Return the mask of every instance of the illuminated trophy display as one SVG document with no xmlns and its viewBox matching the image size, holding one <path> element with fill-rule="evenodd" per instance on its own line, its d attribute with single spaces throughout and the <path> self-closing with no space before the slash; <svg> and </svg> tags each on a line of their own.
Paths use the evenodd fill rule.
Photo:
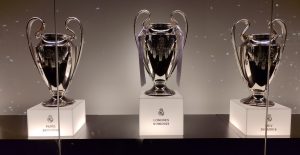
<svg viewBox="0 0 300 155">
<path fill-rule="evenodd" d="M 270 33 L 246 34 L 247 31 L 250 26 L 250 22 L 246 19 L 242 19 L 233 25 L 232 30 L 232 40 L 236 58 L 239 69 L 242 76 L 252 93 L 249 97 L 239 100 L 230 100 L 230 122 L 243 132 L 245 134 L 251 136 L 257 136 L 265 134 L 265 107 L 269 106 L 269 114 L 268 131 L 268 135 L 281 135 L 286 136 L 290 134 L 291 109 L 271 101 L 267 102 L 265 96 L 265 92 L 267 88 L 267 84 L 271 82 L 278 67 L 284 50 L 287 34 L 286 27 L 283 21 L 279 19 L 274 19 L 270 24 L 271 29 Z M 236 26 L 241 23 L 246 25 L 240 36 L 241 42 L 239 45 L 236 41 Z M 278 34 L 274 28 L 275 24 L 279 25 L 281 29 L 281 34 Z"/>
<path fill-rule="evenodd" d="M 181 70 L 183 50 L 186 41 L 188 30 L 188 23 L 185 15 L 182 11 L 178 10 L 173 11 L 170 18 L 171 22 L 169 23 L 151 23 L 150 17 L 151 13 L 147 10 L 141 10 L 135 18 L 134 23 L 134 33 L 139 55 L 140 77 L 142 87 L 146 82 L 144 68 L 146 69 L 154 84 L 151 89 L 141 93 L 140 100 L 140 136 L 157 136 L 161 135 L 166 136 L 174 136 L 183 135 L 183 105 L 182 96 L 176 91 L 172 90 L 166 86 L 166 82 L 171 76 L 177 66 L 177 83 L 180 83 Z M 178 21 L 175 19 L 175 15 L 180 15 L 185 23 L 185 31 L 182 31 L 181 27 L 178 25 Z M 136 25 L 141 16 L 147 16 L 142 22 L 142 26 L 140 31 L 136 34 Z"/>
<path fill-rule="evenodd" d="M 75 17 L 69 17 L 65 22 L 65 29 L 71 33 L 71 35 L 59 33 L 44 33 L 46 26 L 45 22 L 41 18 L 33 17 L 28 21 L 27 28 L 27 39 L 31 55 L 36 66 L 52 96 L 51 98 L 27 110 L 28 122 L 29 136 L 58 136 L 58 125 L 57 108 L 53 108 L 60 106 L 60 118 L 61 136 L 71 136 L 75 134 L 85 122 L 85 100 L 76 100 L 68 98 L 65 95 L 67 89 L 74 75 L 80 60 L 83 43 L 83 27 L 79 20 Z M 70 22 L 78 22 L 80 29 L 80 41 L 79 45 L 76 45 L 77 36 L 73 30 L 69 28 Z M 32 38 L 32 25 L 38 21 L 41 26 L 37 32 L 34 32 L 34 36 Z"/>
</svg>

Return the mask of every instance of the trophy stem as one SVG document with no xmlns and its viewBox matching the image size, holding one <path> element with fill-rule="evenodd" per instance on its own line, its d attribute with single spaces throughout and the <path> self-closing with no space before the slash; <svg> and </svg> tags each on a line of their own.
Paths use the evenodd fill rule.
<svg viewBox="0 0 300 155">
<path fill-rule="evenodd" d="M 264 96 L 264 92 L 253 91 L 253 95 L 250 96 L 246 98 L 242 99 L 241 100 L 242 103 L 252 106 L 265 107 L 267 106 L 267 103 L 266 98 Z M 274 102 L 269 100 L 269 104 L 268 106 L 271 107 L 275 105 L 275 103 Z"/>
<path fill-rule="evenodd" d="M 154 82 L 154 86 L 149 90 L 145 92 L 146 95 L 153 96 L 171 96 L 175 94 L 175 91 L 174 91 L 170 89 L 166 86 L 166 81 L 164 80 L 158 79 L 160 80 L 155 80 Z"/>
<path fill-rule="evenodd" d="M 56 106 L 62 107 L 72 104 L 76 101 L 73 99 L 68 98 L 64 96 L 60 96 L 59 99 L 58 103 L 57 100 L 57 96 L 51 96 L 53 97 L 48 100 L 43 102 L 42 105 L 46 107 L 58 107 Z"/>
</svg>

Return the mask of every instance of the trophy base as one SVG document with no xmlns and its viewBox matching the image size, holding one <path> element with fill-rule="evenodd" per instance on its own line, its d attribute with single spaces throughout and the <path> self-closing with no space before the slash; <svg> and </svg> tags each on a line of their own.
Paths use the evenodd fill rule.
<svg viewBox="0 0 300 155">
<path fill-rule="evenodd" d="M 240 100 L 241 102 L 247 105 L 261 107 L 265 107 L 267 106 L 266 101 L 266 98 L 264 97 L 260 99 L 257 99 L 252 95 L 248 97 Z M 269 104 L 268 106 L 271 107 L 275 105 L 274 102 L 269 100 Z"/>
<path fill-rule="evenodd" d="M 28 137 L 30 139 L 57 139 L 60 134 L 61 138 L 67 138 L 70 136 L 75 136 L 74 138 L 81 135 L 79 131 L 84 125 L 86 121 L 85 100 L 78 99 L 71 105 L 59 108 L 60 109 L 50 107 L 46 107 L 41 104 L 38 104 L 32 107 L 27 110 L 27 115 Z"/>
<path fill-rule="evenodd" d="M 175 91 L 174 91 L 170 89 L 166 86 L 160 87 L 158 87 L 154 85 L 151 89 L 146 91 L 145 94 L 149 96 L 171 96 L 175 95 Z"/>
<path fill-rule="evenodd" d="M 251 106 L 243 103 L 238 99 L 230 99 L 230 115 L 229 120 L 233 128 L 240 137 L 251 138 L 257 138 L 265 136 L 266 111 L 266 107 Z M 268 120 L 267 130 L 267 134 L 269 137 L 280 138 L 286 138 L 290 136 L 291 130 L 291 112 L 292 110 L 288 107 L 275 103 L 275 105 L 269 108 L 268 111 L 267 122 Z"/>
<path fill-rule="evenodd" d="M 62 107 L 73 104 L 75 101 L 76 100 L 68 98 L 64 96 L 63 96 L 59 98 L 59 105 L 57 104 L 57 100 L 56 96 L 53 96 L 52 98 L 46 101 L 42 102 L 42 105 L 46 107 L 58 107 L 56 106 Z"/>
<path fill-rule="evenodd" d="M 183 97 L 177 90 L 175 95 L 171 96 L 163 96 L 165 97 L 159 96 L 160 97 L 154 96 L 148 96 L 142 91 L 140 95 L 139 102 L 139 132 L 140 138 L 182 138 L 184 131 L 184 125 L 183 102 Z"/>
</svg>

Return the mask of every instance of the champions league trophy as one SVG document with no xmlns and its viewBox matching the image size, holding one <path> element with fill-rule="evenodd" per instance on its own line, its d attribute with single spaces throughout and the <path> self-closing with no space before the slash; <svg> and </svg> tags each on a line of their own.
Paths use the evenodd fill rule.
<svg viewBox="0 0 300 155">
<path fill-rule="evenodd" d="M 47 107 L 65 106 L 71 104 L 75 102 L 75 100 L 65 97 L 65 93 L 73 77 L 77 67 L 78 66 L 82 51 L 83 39 L 83 28 L 80 22 L 77 18 L 73 17 L 69 17 L 65 22 L 65 27 L 72 35 L 56 33 L 44 33 L 45 27 L 46 27 L 45 22 L 41 19 L 37 17 L 33 17 L 28 21 L 27 26 L 27 38 L 30 51 L 34 62 L 42 77 L 44 81 L 48 87 L 53 97 L 48 100 L 43 102 L 42 104 Z M 81 33 L 80 36 L 80 45 L 75 45 L 74 40 L 76 40 L 76 36 L 73 30 L 70 29 L 68 25 L 71 21 L 75 21 L 79 24 Z M 37 21 L 41 22 L 41 26 L 38 31 L 34 33 L 36 41 L 33 40 L 31 35 L 32 31 L 32 25 Z M 59 100 L 57 104 L 57 95 L 59 95 Z M 58 73 L 56 71 L 56 67 L 58 67 Z M 57 58 L 56 55 L 56 50 L 57 52 Z M 56 64 L 57 61 L 58 66 Z"/>
<path fill-rule="evenodd" d="M 146 95 L 153 96 L 171 96 L 175 94 L 175 92 L 166 86 L 166 82 L 170 77 L 177 65 L 177 84 L 179 84 L 181 71 L 183 49 L 185 45 L 186 40 L 188 31 L 188 25 L 187 20 L 185 15 L 182 11 L 178 10 L 173 11 L 170 18 L 171 22 L 169 23 L 150 23 L 150 17 L 151 13 L 147 10 L 141 10 L 135 18 L 134 23 L 134 33 L 139 55 L 140 75 L 142 86 L 146 83 L 144 70 L 144 66 L 152 79 L 155 85 L 149 90 L 145 92 Z M 142 21 L 142 26 L 141 31 L 137 34 L 135 30 L 137 21 L 141 15 L 145 15 L 148 17 Z M 182 16 L 184 20 L 185 24 L 185 32 L 183 32 L 174 16 L 174 15 L 178 14 Z"/>
<path fill-rule="evenodd" d="M 249 35 L 245 34 L 248 29 L 250 25 L 249 21 L 246 19 L 242 19 L 233 25 L 232 30 L 232 40 L 238 66 L 243 77 L 247 83 L 249 88 L 253 94 L 247 98 L 241 99 L 241 102 L 245 104 L 254 106 L 265 107 L 266 105 L 266 99 L 264 95 L 267 86 L 268 78 L 268 66 L 269 68 L 269 82 L 271 81 L 278 67 L 285 45 L 287 34 L 286 30 L 286 26 L 282 20 L 278 19 L 273 20 L 270 24 L 278 23 L 281 28 L 281 34 L 278 34 L 272 26 L 271 34 L 268 33 L 250 34 Z M 236 42 L 236 37 L 235 33 L 236 29 L 236 25 L 240 23 L 247 25 L 240 36 L 241 42 L 240 46 Z M 273 106 L 275 102 L 269 101 L 269 106 Z M 277 39 L 281 41 L 278 43 Z"/>
</svg>

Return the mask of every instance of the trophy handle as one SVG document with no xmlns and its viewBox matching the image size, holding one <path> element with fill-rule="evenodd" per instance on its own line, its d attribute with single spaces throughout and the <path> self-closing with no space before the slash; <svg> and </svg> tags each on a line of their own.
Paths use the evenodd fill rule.
<svg viewBox="0 0 300 155">
<path fill-rule="evenodd" d="M 248 79 L 246 79 L 247 77 L 245 73 L 245 70 L 243 66 L 243 57 L 242 59 L 243 54 L 241 52 L 240 54 L 237 47 L 236 38 L 236 28 L 237 24 L 242 23 L 244 23 L 246 26 L 242 32 L 240 36 L 240 38 L 242 41 L 243 42 L 247 41 L 249 39 L 248 35 L 245 34 L 247 30 L 248 30 L 250 26 L 250 22 L 246 19 L 242 19 L 240 20 L 233 25 L 231 32 L 232 37 L 232 41 L 235 53 L 235 57 L 236 57 L 240 72 L 243 76 L 243 77 L 246 81 Z"/>
<path fill-rule="evenodd" d="M 176 20 L 174 16 L 176 15 L 174 14 L 178 14 L 181 15 L 184 20 L 185 24 L 185 35 L 183 48 L 185 46 L 188 33 L 188 23 L 185 13 L 180 10 L 174 10 L 171 14 L 170 16 L 172 24 L 178 25 L 178 21 Z"/>
<path fill-rule="evenodd" d="M 188 33 L 188 22 L 185 13 L 180 10 L 175 10 L 170 14 L 171 24 L 175 26 L 178 25 L 178 21 L 175 19 L 175 15 L 178 14 L 182 17 L 185 23 L 184 36 L 184 40 L 180 39 L 179 49 L 177 57 L 177 70 L 176 81 L 178 86 L 180 86 L 181 74 L 182 65 L 183 49 L 185 46 Z"/>
<path fill-rule="evenodd" d="M 271 41 L 273 41 L 277 39 L 278 37 L 282 38 L 281 42 L 280 42 L 282 49 L 283 52 L 285 45 L 287 37 L 287 28 L 285 23 L 280 19 L 274 19 L 270 24 L 269 22 L 269 26 L 272 22 L 272 24 L 276 23 L 280 26 L 281 30 L 281 34 L 279 36 L 278 34 L 272 25 L 272 35 L 275 35 L 273 36 Z"/>
<path fill-rule="evenodd" d="M 36 61 L 37 63 L 36 58 L 37 60 L 36 55 L 34 52 L 35 51 L 33 45 L 33 43 L 31 39 L 32 35 L 31 37 L 32 25 L 37 21 L 38 21 L 42 24 L 41 25 L 37 32 L 35 32 L 35 36 L 37 40 L 38 39 L 42 38 L 42 35 L 45 29 L 46 24 L 45 23 L 41 18 L 37 17 L 32 17 L 28 22 L 26 28 L 26 35 L 30 52 L 35 63 Z M 38 67 L 36 63 L 34 64 Z"/>
<path fill-rule="evenodd" d="M 144 62 L 143 48 L 139 40 L 142 38 L 139 38 L 140 33 L 143 32 L 144 32 L 144 30 L 142 31 L 138 34 L 136 34 L 136 27 L 137 21 L 140 17 L 140 16 L 144 14 L 148 15 L 148 17 L 147 18 L 143 20 L 142 25 L 142 29 L 146 28 L 145 27 L 145 24 L 148 23 L 149 25 L 151 13 L 147 10 L 143 9 L 145 10 L 140 10 L 136 16 L 134 20 L 134 36 L 136 44 L 138 48 L 139 64 L 140 74 L 140 78 L 141 86 L 145 85 L 146 81 L 145 73 L 144 68 Z"/>
<path fill-rule="evenodd" d="M 145 9 L 142 10 L 141 9 L 135 17 L 134 22 L 134 35 L 137 46 L 138 44 L 138 34 L 136 34 L 136 27 L 137 21 L 140 17 L 140 16 L 144 14 L 148 15 L 149 16 L 145 19 L 144 20 L 142 23 L 142 27 L 145 27 L 145 24 L 148 23 L 149 23 L 151 14 L 150 11 L 149 11 Z"/>
<path fill-rule="evenodd" d="M 75 63 L 74 70 L 71 76 L 71 78 L 72 78 L 79 63 L 80 58 L 81 58 L 83 43 L 84 42 L 83 37 L 83 27 L 79 19 L 75 17 L 68 17 L 65 22 L 65 26 L 66 30 L 67 30 L 71 33 L 71 37 L 70 40 L 78 39 L 76 37 L 76 36 L 75 32 L 73 30 L 68 27 L 70 26 L 68 26 L 70 22 L 75 21 L 79 24 L 80 30 L 80 46 L 78 51 L 76 48 L 75 52 L 76 50 L 75 59 Z"/>
</svg>

